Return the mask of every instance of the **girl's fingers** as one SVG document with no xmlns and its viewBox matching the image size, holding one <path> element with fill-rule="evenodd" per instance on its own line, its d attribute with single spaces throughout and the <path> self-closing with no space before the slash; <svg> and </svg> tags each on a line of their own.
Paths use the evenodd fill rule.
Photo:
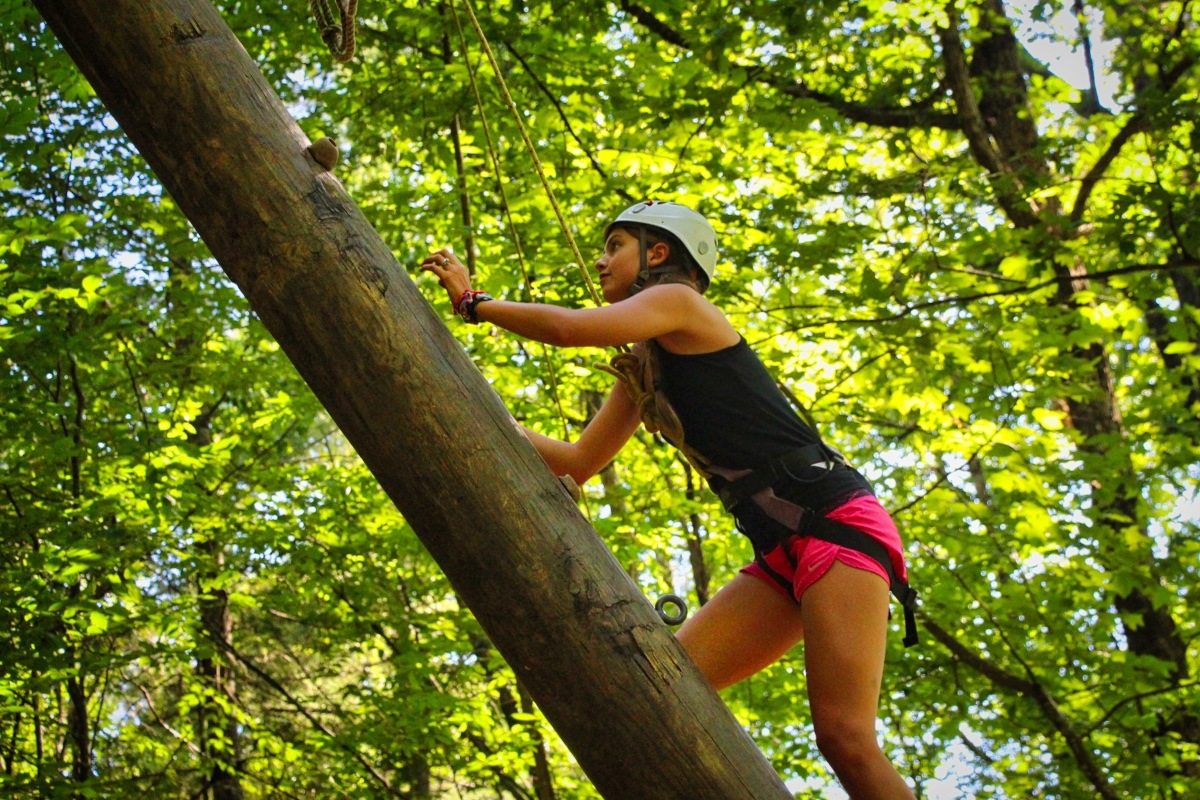
<svg viewBox="0 0 1200 800">
<path fill-rule="evenodd" d="M 470 289 L 470 278 L 466 268 L 448 249 L 441 249 L 425 257 L 419 266 L 419 270 L 431 272 L 438 278 L 439 284 L 449 292 L 453 302 L 462 292 L 462 288 Z"/>
<path fill-rule="evenodd" d="M 420 269 L 434 272 L 440 276 L 442 272 L 454 267 L 461 266 L 453 254 L 446 250 L 440 250 L 428 256 L 421 262 Z"/>
</svg>

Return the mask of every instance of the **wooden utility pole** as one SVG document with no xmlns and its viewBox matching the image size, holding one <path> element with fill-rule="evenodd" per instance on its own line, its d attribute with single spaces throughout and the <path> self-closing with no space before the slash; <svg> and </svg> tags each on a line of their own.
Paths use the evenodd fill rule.
<svg viewBox="0 0 1200 800">
<path fill-rule="evenodd" d="M 205 0 L 32 0 L 109 109 L 422 540 L 604 797 L 613 800 L 783 800 L 792 796 L 641 595 L 515 426 L 511 416 L 335 178 L 306 154 L 308 141 L 216 10 Z"/>
</svg>

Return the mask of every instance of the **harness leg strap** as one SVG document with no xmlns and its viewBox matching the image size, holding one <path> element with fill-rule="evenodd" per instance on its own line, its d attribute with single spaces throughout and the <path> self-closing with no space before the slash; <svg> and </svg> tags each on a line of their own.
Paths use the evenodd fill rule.
<svg viewBox="0 0 1200 800">
<path fill-rule="evenodd" d="M 810 513 L 808 513 L 797 535 L 810 535 L 815 538 L 865 554 L 880 564 L 888 575 L 889 589 L 904 609 L 905 633 L 903 643 L 906 648 L 918 643 L 915 615 L 917 592 L 897 576 L 889 554 L 880 542 L 867 534 L 851 526 Z"/>
</svg>

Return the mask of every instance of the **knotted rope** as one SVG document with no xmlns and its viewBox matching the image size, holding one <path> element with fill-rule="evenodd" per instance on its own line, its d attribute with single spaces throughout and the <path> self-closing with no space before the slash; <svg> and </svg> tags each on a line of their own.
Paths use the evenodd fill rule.
<svg viewBox="0 0 1200 800">
<path fill-rule="evenodd" d="M 359 0 L 309 0 L 311 10 L 318 24 L 321 37 L 336 62 L 346 62 L 352 59 L 355 52 L 356 41 L 355 34 L 355 18 Z M 335 5 L 338 13 L 334 14 Z"/>
<path fill-rule="evenodd" d="M 692 468 L 707 478 L 711 474 L 710 463 L 706 458 L 686 443 L 681 422 L 662 389 L 658 387 L 658 378 L 661 373 L 659 346 L 655 341 L 635 345 L 631 352 L 619 353 L 612 358 L 609 364 L 596 363 L 595 367 L 612 375 L 622 384 L 635 406 L 645 428 L 652 433 L 660 433 L 683 454 Z"/>
</svg>

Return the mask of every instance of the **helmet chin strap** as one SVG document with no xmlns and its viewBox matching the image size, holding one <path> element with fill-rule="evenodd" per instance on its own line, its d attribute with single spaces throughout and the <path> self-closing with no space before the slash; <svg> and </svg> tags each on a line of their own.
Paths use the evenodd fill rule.
<svg viewBox="0 0 1200 800">
<path fill-rule="evenodd" d="M 641 291 L 651 276 L 665 274 L 680 270 L 678 266 L 669 266 L 650 269 L 647 260 L 647 247 L 646 230 L 645 226 L 639 226 L 639 271 L 637 277 L 628 289 L 628 293 L 631 297 Z"/>
</svg>

